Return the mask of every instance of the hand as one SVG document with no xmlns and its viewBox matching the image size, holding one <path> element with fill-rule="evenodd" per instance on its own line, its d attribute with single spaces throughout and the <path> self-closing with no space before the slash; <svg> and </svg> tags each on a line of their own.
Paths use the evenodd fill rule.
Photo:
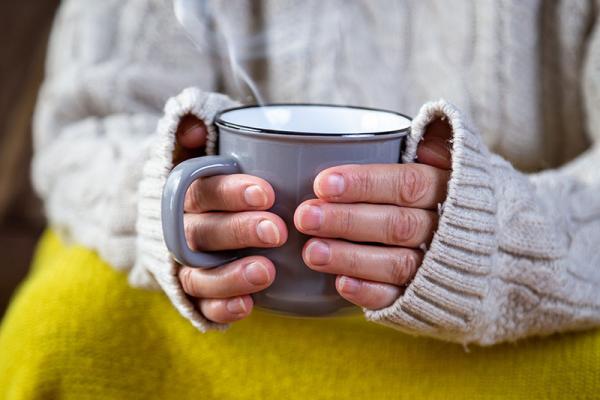
<svg viewBox="0 0 600 400">
<path fill-rule="evenodd" d="M 389 306 L 402 294 L 404 286 L 411 281 L 423 259 L 422 245 L 428 245 L 438 224 L 437 206 L 445 200 L 448 181 L 450 177 L 451 159 L 448 140 L 451 135 L 451 129 L 445 121 L 439 120 L 430 124 L 424 139 L 418 147 L 418 164 L 390 164 L 348 165 L 333 167 L 321 172 L 315 179 L 314 190 L 318 198 L 304 202 L 296 210 L 294 220 L 296 228 L 305 234 L 317 237 L 309 240 L 303 250 L 303 260 L 313 270 L 337 275 L 336 288 L 340 295 L 356 305 L 370 309 L 379 309 Z"/>
<path fill-rule="evenodd" d="M 273 205 L 275 197 L 272 186 L 261 178 L 240 174 L 202 178 L 194 182 L 186 194 L 184 206 L 184 223 L 187 243 L 193 250 L 213 251 L 256 247 L 267 248 L 281 246 L 287 239 L 287 229 L 284 222 L 279 216 L 265 211 Z M 179 270 L 179 278 L 184 291 L 189 295 L 197 299 L 199 309 L 207 319 L 220 323 L 227 323 L 242 319 L 249 315 L 253 306 L 253 301 L 249 294 L 268 288 L 275 278 L 275 268 L 272 262 L 263 256 L 252 256 L 236 260 L 228 264 L 211 269 L 203 269 L 184 266 Z M 205 145 L 207 134 L 206 128 L 202 122 L 193 116 L 183 117 L 177 132 L 177 141 L 179 146 L 176 150 L 175 160 L 180 160 L 199 155 L 197 151 Z"/>
</svg>

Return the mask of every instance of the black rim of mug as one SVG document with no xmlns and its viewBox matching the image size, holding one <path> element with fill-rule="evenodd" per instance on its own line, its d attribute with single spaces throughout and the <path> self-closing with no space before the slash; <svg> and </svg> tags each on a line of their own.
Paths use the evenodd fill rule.
<svg viewBox="0 0 600 400">
<path fill-rule="evenodd" d="M 225 121 L 221 118 L 224 114 L 233 111 L 250 108 L 255 108 L 281 106 L 293 107 L 296 106 L 307 106 L 330 107 L 356 109 L 368 111 L 375 111 L 398 115 L 410 121 L 413 119 L 408 116 L 398 112 L 382 109 L 358 106 L 318 103 L 270 103 L 262 105 L 254 104 L 235 107 L 226 109 L 221 111 L 216 115 L 215 120 L 216 125 L 238 130 L 255 133 L 264 133 L 297 136 L 374 136 L 396 134 L 410 131 L 410 124 L 404 129 L 386 131 L 374 132 L 346 133 L 336 133 L 320 132 L 316 133 L 310 132 L 299 132 L 280 130 L 275 129 L 257 128 Z"/>
</svg>

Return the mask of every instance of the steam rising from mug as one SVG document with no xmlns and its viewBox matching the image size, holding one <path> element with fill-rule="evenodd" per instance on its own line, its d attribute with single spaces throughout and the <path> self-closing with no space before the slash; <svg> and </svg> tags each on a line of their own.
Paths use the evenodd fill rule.
<svg viewBox="0 0 600 400">
<path fill-rule="evenodd" d="M 246 53 L 257 55 L 264 53 L 264 39 L 259 35 L 248 38 L 234 38 L 232 32 L 222 18 L 217 18 L 208 1 L 204 0 L 174 0 L 174 11 L 177 19 L 198 49 L 209 49 L 213 47 L 209 41 L 214 40 L 218 52 L 224 48 L 238 89 L 242 93 L 240 81 L 247 86 L 257 103 L 262 106 L 265 102 L 256 85 L 239 62 L 240 53 L 239 48 L 244 49 Z M 215 22 L 214 30 L 212 30 L 209 21 Z M 240 47 L 236 48 L 237 43 Z"/>
<path fill-rule="evenodd" d="M 305 103 L 359 104 L 378 108 L 399 109 L 406 108 L 400 95 L 394 103 L 381 103 L 382 99 L 389 98 L 389 90 L 401 91 L 405 86 L 397 87 L 390 83 L 390 76 L 397 77 L 397 71 L 405 69 L 404 60 L 400 52 L 386 52 L 385 43 L 374 39 L 377 34 L 377 24 L 372 24 L 370 8 L 377 7 L 377 2 L 348 2 L 341 11 L 337 2 L 321 2 L 319 8 L 326 18 L 317 18 L 308 14 L 301 14 L 299 18 L 311 17 L 307 31 L 298 32 L 284 44 L 271 41 L 267 30 L 257 26 L 260 30 L 249 31 L 248 21 L 241 21 L 234 11 L 228 12 L 234 2 L 209 0 L 173 0 L 175 16 L 188 36 L 203 55 L 224 59 L 231 69 L 233 89 L 240 94 L 236 97 L 244 103 L 248 103 L 249 93 L 260 106 L 265 104 L 264 96 L 244 66 L 250 61 L 263 61 L 269 59 L 286 59 L 297 64 L 302 71 L 306 71 L 307 61 L 305 48 L 312 45 L 314 38 L 318 37 L 321 48 L 327 48 L 328 57 L 318 69 L 328 74 L 327 90 L 323 92 L 321 84 L 316 90 L 311 77 L 297 76 L 293 79 L 303 79 L 302 86 L 304 90 L 294 93 L 294 97 L 284 96 L 281 100 Z M 405 15 L 403 2 L 392 2 L 388 5 L 390 18 Z M 279 121 L 286 120 L 286 115 L 266 115 L 276 128 Z M 360 73 L 368 74 L 369 85 L 364 85 Z M 267 108 L 261 111 L 268 114 L 272 111 Z M 299 13 L 312 11 L 303 8 Z M 246 13 L 254 12 L 249 8 Z M 254 3 L 244 1 L 246 5 Z M 336 71 L 348 71 L 343 74 Z M 269 101 L 278 100 L 269 97 Z"/>
</svg>

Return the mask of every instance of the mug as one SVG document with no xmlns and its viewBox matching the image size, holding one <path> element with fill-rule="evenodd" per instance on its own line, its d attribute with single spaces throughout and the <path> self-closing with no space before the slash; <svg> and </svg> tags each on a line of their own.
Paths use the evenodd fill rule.
<svg viewBox="0 0 600 400">
<path fill-rule="evenodd" d="M 262 106 L 245 106 L 225 110 L 219 113 L 215 123 L 219 133 L 219 155 L 194 158 L 182 162 L 171 171 L 163 191 L 162 204 L 162 223 L 165 242 L 173 257 L 181 264 L 201 268 L 213 268 L 248 255 L 264 255 L 274 263 L 276 270 L 275 280 L 269 288 L 252 295 L 255 305 L 280 314 L 311 317 L 339 315 L 357 309 L 339 295 L 335 288 L 335 276 L 314 271 L 306 266 L 301 255 L 303 244 L 310 238 L 296 230 L 293 221 L 294 210 L 304 201 L 316 197 L 313 192 L 313 182 L 318 173 L 329 167 L 346 164 L 399 163 L 405 137 L 410 129 L 410 118 L 395 112 L 359 107 L 313 104 L 269 104 Z M 269 211 L 279 215 L 285 222 L 289 231 L 287 243 L 278 248 L 210 252 L 192 251 L 185 241 L 183 218 L 184 196 L 191 183 L 197 178 L 236 173 L 253 175 L 264 179 L 272 185 L 275 193 L 275 204 Z"/>
</svg>

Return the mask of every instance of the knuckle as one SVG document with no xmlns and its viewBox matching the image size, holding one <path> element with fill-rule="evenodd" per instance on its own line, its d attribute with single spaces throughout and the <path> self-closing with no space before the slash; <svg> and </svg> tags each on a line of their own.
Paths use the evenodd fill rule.
<svg viewBox="0 0 600 400">
<path fill-rule="evenodd" d="M 396 284 L 405 284 L 410 278 L 411 272 L 410 257 L 406 255 L 398 255 L 391 258 L 391 266 L 390 273 L 392 282 Z"/>
<path fill-rule="evenodd" d="M 199 292 L 198 283 L 194 273 L 194 270 L 190 268 L 182 268 L 179 273 L 179 279 L 181 284 L 183 288 L 186 293 L 192 296 L 198 296 Z"/>
<path fill-rule="evenodd" d="M 354 188 L 358 192 L 361 194 L 361 197 L 367 196 L 372 193 L 374 188 L 373 177 L 367 171 L 361 170 L 350 175 L 350 183 Z"/>
<path fill-rule="evenodd" d="M 348 211 L 344 206 L 339 206 L 334 208 L 335 211 L 331 213 L 331 219 L 336 222 L 335 225 L 339 234 L 344 235 L 348 235 L 352 233 L 355 225 L 354 217 L 353 213 Z"/>
<path fill-rule="evenodd" d="M 231 235 L 236 244 L 240 245 L 240 247 L 247 247 L 250 243 L 252 235 L 250 233 L 249 224 L 244 217 L 243 219 L 239 214 L 231 218 L 229 227 Z"/>
<path fill-rule="evenodd" d="M 413 165 L 407 164 L 400 170 L 402 171 L 397 177 L 395 190 L 398 195 L 399 204 L 415 204 L 425 196 L 429 187 L 429 182 L 420 169 Z"/>
<path fill-rule="evenodd" d="M 234 201 L 229 194 L 231 192 L 230 187 L 227 182 L 227 179 L 220 179 L 214 187 L 213 197 L 216 204 L 220 204 L 223 209 L 231 209 L 234 204 Z"/>
<path fill-rule="evenodd" d="M 356 276 L 359 270 L 361 263 L 360 257 L 358 253 L 355 251 L 350 251 L 348 254 L 348 259 L 346 267 L 347 269 L 347 275 L 354 276 Z"/>
<path fill-rule="evenodd" d="M 187 203 L 185 208 L 190 210 L 199 211 L 203 210 L 202 205 L 204 203 L 203 196 L 203 192 L 201 188 L 200 180 L 195 180 L 190 186 L 186 194 L 186 201 Z"/>
<path fill-rule="evenodd" d="M 422 223 L 420 219 L 415 213 L 410 210 L 403 210 L 399 209 L 398 211 L 393 213 L 387 220 L 387 241 L 391 244 L 402 244 L 415 237 Z"/>
<path fill-rule="evenodd" d="M 189 247 L 193 250 L 198 250 L 196 242 L 196 232 L 197 228 L 195 224 L 189 221 L 184 221 L 184 236 Z"/>
<path fill-rule="evenodd" d="M 419 258 L 413 253 L 409 254 L 404 255 L 406 259 L 405 261 L 406 267 L 409 275 L 407 281 L 411 280 L 416 272 L 419 266 Z"/>
</svg>

